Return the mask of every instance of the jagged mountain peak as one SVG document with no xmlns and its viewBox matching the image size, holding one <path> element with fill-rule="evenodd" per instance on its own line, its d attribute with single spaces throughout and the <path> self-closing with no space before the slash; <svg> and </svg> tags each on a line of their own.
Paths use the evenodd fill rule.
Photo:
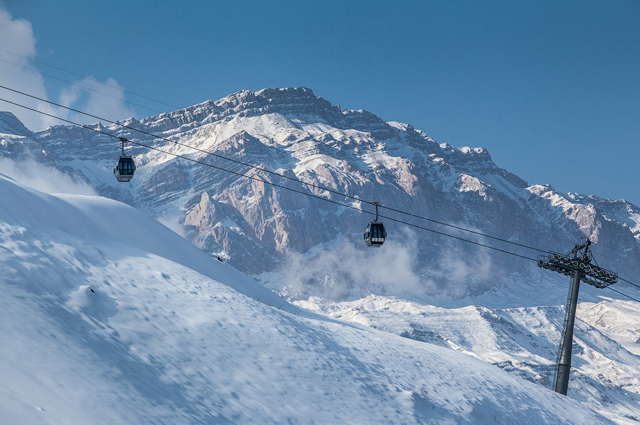
<svg viewBox="0 0 640 425">
<path fill-rule="evenodd" d="M 490 155 L 487 149 L 483 147 L 478 147 L 474 148 L 465 146 L 466 147 L 460 147 L 459 150 L 465 154 L 486 156 L 490 159 Z"/>
<path fill-rule="evenodd" d="M 300 124 L 326 123 L 336 128 L 372 132 L 379 138 L 393 137 L 393 126 L 367 110 L 344 110 L 324 99 L 315 95 L 312 90 L 306 87 L 297 88 L 267 88 L 254 92 L 250 90 L 242 90 L 215 101 L 209 100 L 196 105 L 169 113 L 165 113 L 141 120 L 142 124 L 154 131 L 187 131 L 197 126 L 222 120 L 228 120 L 234 117 L 248 117 L 272 114 L 279 114 Z"/>
<path fill-rule="evenodd" d="M 145 125 L 134 117 L 131 117 L 127 119 L 122 121 L 119 121 L 119 125 L 115 124 L 109 127 L 110 129 L 117 130 L 123 127 L 124 126 L 128 127 L 142 130 L 146 130 L 146 129 Z"/>
<path fill-rule="evenodd" d="M 0 111 L 0 132 L 2 135 L 15 136 L 20 136 L 29 138 L 33 138 L 33 132 L 26 127 L 24 125 L 13 113 L 6 111 Z"/>
<path fill-rule="evenodd" d="M 324 99 L 315 95 L 312 89 L 305 87 L 290 87 L 286 88 L 266 88 L 255 92 L 246 89 L 229 95 L 213 103 L 222 110 L 238 108 L 241 110 L 252 108 L 260 108 L 269 105 L 315 105 L 326 108 L 340 110 L 340 108 L 332 104 Z"/>
</svg>

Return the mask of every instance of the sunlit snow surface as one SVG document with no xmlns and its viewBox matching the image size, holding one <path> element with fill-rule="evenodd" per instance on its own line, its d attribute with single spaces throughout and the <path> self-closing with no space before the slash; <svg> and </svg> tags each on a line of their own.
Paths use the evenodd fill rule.
<svg viewBox="0 0 640 425">
<path fill-rule="evenodd" d="M 99 197 L 43 194 L 0 176 L 0 422 L 4 424 L 89 424 L 362 423 L 392 423 L 583 424 L 611 422 L 593 412 L 588 404 L 557 395 L 541 386 L 510 375 L 499 368 L 451 349 L 409 339 L 358 325 L 349 325 L 299 310 L 226 264 L 217 262 L 154 220 L 125 205 Z"/>
</svg>

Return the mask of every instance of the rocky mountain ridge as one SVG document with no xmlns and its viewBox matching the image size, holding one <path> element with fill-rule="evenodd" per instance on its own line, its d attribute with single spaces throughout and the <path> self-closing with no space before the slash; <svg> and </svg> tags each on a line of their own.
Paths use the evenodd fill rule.
<svg viewBox="0 0 640 425">
<path fill-rule="evenodd" d="M 95 129 L 151 144 L 167 154 L 133 145 L 130 149 L 140 167 L 132 185 L 120 185 L 111 177 L 111 167 L 120 147 L 116 140 L 85 128 L 58 126 L 34 134 L 17 124 L 9 112 L 1 115 L 2 127 L 15 134 L 2 136 L 2 155 L 20 158 L 38 151 L 39 159 L 90 183 L 98 193 L 130 204 L 157 216 L 177 216 L 186 227 L 188 238 L 212 255 L 223 257 L 242 270 L 254 274 L 279 270 L 290 252 L 301 253 L 345 238 L 360 247 L 361 232 L 370 217 L 321 200 L 306 197 L 200 164 L 189 163 L 171 155 L 182 155 L 219 167 L 372 211 L 372 206 L 225 160 L 220 156 L 250 164 L 369 201 L 482 232 L 541 249 L 564 251 L 582 237 L 591 237 L 601 266 L 621 269 L 625 276 L 640 268 L 640 215 L 636 206 L 625 201 L 558 192 L 550 186 L 532 185 L 496 165 L 485 148 L 456 148 L 448 144 L 440 144 L 406 123 L 386 122 L 365 110 L 344 110 L 317 96 L 308 88 L 244 90 L 214 102 L 208 101 L 191 107 L 138 120 L 132 118 L 122 122 L 123 126 L 95 124 Z M 460 251 L 462 256 L 489 256 L 492 265 L 491 280 L 529 266 L 525 260 L 479 250 L 438 235 L 416 231 L 418 265 L 415 272 L 427 280 L 442 277 L 442 288 L 449 281 L 442 267 L 441 249 Z M 537 253 L 394 213 L 382 208 L 383 214 L 436 230 L 466 237 L 533 258 Z M 406 237 L 399 226 L 389 222 L 390 240 Z M 196 147 L 199 151 L 176 145 L 165 139 Z M 481 291 L 487 288 L 478 276 L 476 286 Z M 158 136 L 153 137 L 134 131 L 140 129 Z M 210 156 L 202 151 L 210 151 L 219 156 Z M 25 149 L 16 150 L 16 143 Z"/>
</svg>

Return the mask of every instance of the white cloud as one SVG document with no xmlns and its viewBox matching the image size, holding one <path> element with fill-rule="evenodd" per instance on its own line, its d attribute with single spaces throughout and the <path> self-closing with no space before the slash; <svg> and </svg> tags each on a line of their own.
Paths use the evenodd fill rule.
<svg viewBox="0 0 640 425">
<path fill-rule="evenodd" d="M 30 22 L 22 19 L 14 19 L 7 11 L 0 8 L 0 45 L 4 50 L 10 50 L 19 56 L 0 51 L 0 80 L 2 85 L 26 92 L 39 97 L 46 98 L 46 92 L 43 79 L 40 73 L 22 68 L 26 67 L 31 69 L 28 58 L 34 58 L 36 53 L 36 41 Z M 0 110 L 12 111 L 30 130 L 38 130 L 53 124 L 53 119 L 4 102 L 0 102 Z M 0 90 L 0 97 L 44 112 L 55 113 L 54 109 L 45 103 L 5 90 Z"/>
<path fill-rule="evenodd" d="M 95 116 L 102 117 L 112 121 L 115 121 L 135 116 L 135 111 L 131 108 L 127 107 L 124 102 L 124 87 L 120 86 L 114 78 L 108 78 L 103 84 L 92 78 L 86 78 L 61 91 L 60 98 L 61 105 L 72 107 L 79 103 L 83 104 L 81 110 Z M 72 112 L 68 114 L 68 119 L 83 124 L 94 123 L 98 121 L 94 118 Z"/>
<path fill-rule="evenodd" d="M 7 158 L 0 157 L 0 173 L 17 181 L 28 187 L 47 193 L 61 193 L 85 195 L 97 195 L 92 187 L 87 184 L 72 177 L 54 168 L 38 163 L 31 159 L 24 161 L 14 161 Z"/>
<path fill-rule="evenodd" d="M 11 52 L 0 51 L 0 84 L 44 99 L 50 99 L 58 96 L 47 96 L 43 75 L 35 68 L 29 59 L 34 59 L 37 53 L 35 36 L 30 22 L 12 17 L 0 4 L 0 47 Z M 59 96 L 61 104 L 115 121 L 135 116 L 135 111 L 125 105 L 123 88 L 114 79 L 109 78 L 102 84 L 93 79 L 86 78 L 61 89 Z M 99 120 L 89 117 L 2 89 L 0 89 L 0 97 L 38 110 L 83 124 L 94 123 Z M 36 131 L 54 125 L 65 124 L 59 120 L 0 101 L 0 110 L 13 112 L 29 129 Z"/>
</svg>

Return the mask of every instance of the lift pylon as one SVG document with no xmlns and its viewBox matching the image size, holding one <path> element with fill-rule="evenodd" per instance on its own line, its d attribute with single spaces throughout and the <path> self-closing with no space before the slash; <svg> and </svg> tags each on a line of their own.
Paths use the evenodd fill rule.
<svg viewBox="0 0 640 425">
<path fill-rule="evenodd" d="M 584 282 L 599 288 L 604 288 L 617 282 L 618 278 L 617 274 L 601 268 L 596 264 L 592 254 L 589 250 L 591 243 L 590 238 L 584 243 L 578 244 L 566 255 L 552 252 L 548 255 L 539 257 L 538 266 L 553 271 L 572 277 L 572 283 L 567 301 L 562 341 L 558 358 L 554 386 L 554 390 L 560 394 L 567 395 L 571 364 L 573 332 L 580 282 Z"/>
</svg>

